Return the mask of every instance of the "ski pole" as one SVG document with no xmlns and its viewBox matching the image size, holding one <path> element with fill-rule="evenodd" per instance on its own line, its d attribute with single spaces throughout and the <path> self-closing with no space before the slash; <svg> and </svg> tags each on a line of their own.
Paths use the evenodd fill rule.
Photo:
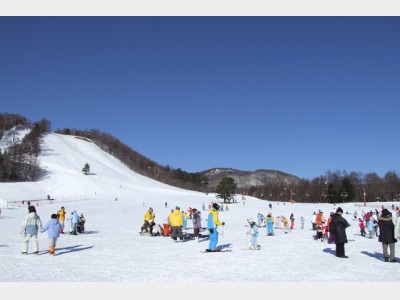
<svg viewBox="0 0 400 300">
<path fill-rule="evenodd" d="M 222 231 L 221 236 L 222 236 L 221 240 L 222 246 L 222 251 L 224 247 L 223 241 L 224 233 L 224 225 L 222 225 Z"/>
</svg>

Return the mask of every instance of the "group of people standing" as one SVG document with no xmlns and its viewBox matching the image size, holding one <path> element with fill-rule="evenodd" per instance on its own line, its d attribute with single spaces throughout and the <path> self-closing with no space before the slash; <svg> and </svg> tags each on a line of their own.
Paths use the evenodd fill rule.
<svg viewBox="0 0 400 300">
<path fill-rule="evenodd" d="M 378 240 L 382 245 L 382 250 L 385 262 L 397 262 L 395 255 L 395 244 L 400 233 L 400 211 L 397 210 L 396 224 L 393 223 L 392 214 L 389 210 L 384 208 L 377 220 L 377 226 L 379 229 L 379 236 Z M 350 225 L 347 220 L 343 216 L 343 211 L 341 207 L 337 207 L 336 213 L 331 214 L 330 219 L 328 222 L 329 236 L 336 245 L 336 256 L 340 258 L 349 258 L 345 253 L 345 245 L 348 241 L 346 230 Z"/>
<path fill-rule="evenodd" d="M 169 232 L 162 235 L 166 236 L 170 235 L 174 242 L 183 242 L 184 239 L 183 228 L 185 228 L 185 220 L 191 219 L 193 226 L 193 236 L 195 241 L 199 243 L 200 231 L 202 227 L 202 218 L 200 210 L 191 207 L 190 213 L 190 217 L 185 216 L 185 212 L 181 211 L 181 207 L 176 206 L 169 215 L 167 221 L 168 222 L 167 227 L 162 229 L 164 233 L 168 230 Z M 207 229 L 209 233 L 209 247 L 205 250 L 208 252 L 220 251 L 217 247 L 218 243 L 218 235 L 219 237 L 218 228 L 220 226 L 224 226 L 226 223 L 219 220 L 219 211 L 221 206 L 217 203 L 213 203 L 209 211 L 207 219 Z M 144 213 L 144 223 L 141 228 L 141 233 L 148 233 L 153 236 L 153 226 L 157 226 L 155 222 L 155 215 L 151 207 Z"/>
<path fill-rule="evenodd" d="M 39 254 L 39 249 L 38 232 L 42 233 L 47 232 L 48 236 L 49 252 L 50 255 L 55 255 L 55 249 L 57 241 L 61 234 L 64 234 L 64 228 L 66 217 L 65 207 L 63 207 L 56 213 L 51 214 L 50 219 L 44 227 L 40 217 L 37 213 L 35 206 L 32 205 L 28 207 L 28 214 L 24 217 L 19 234 L 23 237 L 22 252 L 23 255 L 28 254 L 29 242 L 32 241 L 33 254 Z M 86 220 L 82 213 L 80 218 L 77 214 L 75 210 L 67 220 L 71 221 L 71 234 L 76 234 L 78 223 L 82 228 L 80 229 L 83 233 L 83 224 L 87 221 Z"/>
</svg>

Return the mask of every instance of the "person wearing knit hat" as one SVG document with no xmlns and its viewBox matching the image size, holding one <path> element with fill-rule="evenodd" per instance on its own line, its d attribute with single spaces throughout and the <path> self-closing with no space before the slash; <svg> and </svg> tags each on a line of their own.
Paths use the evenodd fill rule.
<svg viewBox="0 0 400 300">
<path fill-rule="evenodd" d="M 333 235 L 334 241 L 336 245 L 336 256 L 342 258 L 347 258 L 349 257 L 345 255 L 345 249 L 344 245 L 348 242 L 346 232 L 346 228 L 350 226 L 350 225 L 346 219 L 342 217 L 343 211 L 341 207 L 338 207 L 336 212 L 332 217 L 330 232 L 331 230 L 333 231 Z"/>
<path fill-rule="evenodd" d="M 205 250 L 208 252 L 214 252 L 219 250 L 217 250 L 218 238 L 218 232 L 217 230 L 218 226 L 224 226 L 226 222 L 221 222 L 220 223 L 218 214 L 219 206 L 217 203 L 214 203 L 208 215 L 207 224 L 207 228 L 209 232 L 209 248 Z"/>
<path fill-rule="evenodd" d="M 385 262 L 397 262 L 395 255 L 395 243 L 397 240 L 395 237 L 395 226 L 392 220 L 392 215 L 389 210 L 383 208 L 381 215 L 378 219 L 378 225 L 380 233 L 379 232 L 379 237 L 378 241 L 382 243 L 383 254 Z M 388 247 L 390 250 L 390 256 L 388 251 Z"/>
</svg>

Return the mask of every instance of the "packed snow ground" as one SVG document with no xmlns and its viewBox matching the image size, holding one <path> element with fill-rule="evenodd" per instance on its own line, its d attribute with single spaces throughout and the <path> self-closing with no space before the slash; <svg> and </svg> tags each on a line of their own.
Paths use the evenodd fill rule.
<svg viewBox="0 0 400 300">
<path fill-rule="evenodd" d="M 345 245 L 347 259 L 335 258 L 335 245 L 314 240 L 311 222 L 313 212 L 323 211 L 326 217 L 338 207 L 331 204 L 306 204 L 270 201 L 264 201 L 248 196 L 243 200 L 241 196 L 237 196 L 236 203 L 228 204 L 229 210 L 220 211 L 220 220 L 227 224 L 219 229 L 219 246 L 233 251 L 226 253 L 202 253 L 208 246 L 208 239 L 203 237 L 198 244 L 193 240 L 175 244 L 170 237 L 151 237 L 139 235 L 144 213 L 150 206 L 155 211 L 157 225 L 164 223 L 173 207 L 179 205 L 184 211 L 191 207 L 202 210 L 202 206 L 218 201 L 214 195 L 185 190 L 166 185 L 137 174 L 92 143 L 74 137 L 50 133 L 43 138 L 40 160 L 44 175 L 40 181 L 29 183 L 0 183 L 0 198 L 4 201 L 0 220 L 0 282 L 7 283 L 7 288 L 12 283 L 100 283 L 136 283 L 169 284 L 179 289 L 181 283 L 194 284 L 221 283 L 235 290 L 233 283 L 340 283 L 342 288 L 347 283 L 396 283 L 400 281 L 400 263 L 383 263 L 382 247 L 378 240 L 362 237 L 357 223 L 353 218 L 353 211 L 365 211 L 381 207 L 382 203 L 368 203 L 365 208 L 362 203 L 346 203 L 339 205 L 350 214 L 344 215 L 351 225 L 347 230 L 348 239 L 354 240 Z M 37 211 L 44 225 L 61 206 L 65 207 L 68 215 L 74 210 L 86 217 L 86 232 L 76 236 L 65 234 L 58 239 L 56 249 L 57 256 L 51 257 L 48 253 L 47 233 L 39 234 L 39 255 L 21 255 L 22 239 L 19 233 L 22 221 L 27 212 L 26 200 L 36 205 Z M 277 228 L 275 236 L 267 236 L 265 227 L 260 228 L 258 242 L 261 246 L 261 251 L 244 250 L 249 244 L 247 218 L 257 219 L 258 212 L 265 214 L 271 211 L 273 216 L 294 214 L 296 219 L 295 228 L 290 234 L 284 234 Z M 90 166 L 92 175 L 84 175 L 81 171 L 86 161 Z M 305 229 L 300 228 L 300 216 L 305 218 Z M 203 225 L 206 221 L 208 211 L 202 211 Z M 392 203 L 383 203 L 390 211 Z M 95 286 L 100 290 L 106 286 Z M 398 249 L 395 257 L 400 258 Z M 46 200 L 48 194 L 53 200 Z M 70 227 L 66 221 L 67 232 Z"/>
</svg>

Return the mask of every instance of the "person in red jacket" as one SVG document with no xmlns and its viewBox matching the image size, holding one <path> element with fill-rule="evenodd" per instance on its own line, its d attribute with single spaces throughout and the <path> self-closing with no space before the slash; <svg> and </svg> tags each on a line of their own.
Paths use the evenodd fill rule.
<svg viewBox="0 0 400 300">
<path fill-rule="evenodd" d="M 365 231 L 366 226 L 364 222 L 361 218 L 358 219 L 359 223 L 359 224 L 361 236 L 365 237 L 366 232 Z"/>
</svg>

